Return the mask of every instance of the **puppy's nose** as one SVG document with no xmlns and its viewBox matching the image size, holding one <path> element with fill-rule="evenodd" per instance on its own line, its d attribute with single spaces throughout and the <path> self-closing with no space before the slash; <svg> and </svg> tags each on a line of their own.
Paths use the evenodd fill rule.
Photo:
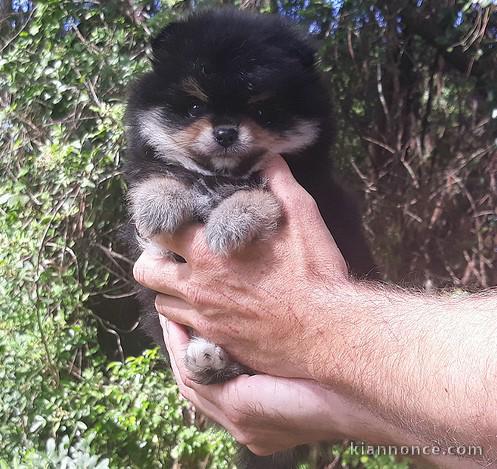
<svg viewBox="0 0 497 469">
<path fill-rule="evenodd" d="M 219 126 L 215 127 L 213 131 L 214 137 L 217 143 L 226 148 L 234 144 L 238 138 L 238 131 L 236 127 L 230 126 Z"/>
</svg>

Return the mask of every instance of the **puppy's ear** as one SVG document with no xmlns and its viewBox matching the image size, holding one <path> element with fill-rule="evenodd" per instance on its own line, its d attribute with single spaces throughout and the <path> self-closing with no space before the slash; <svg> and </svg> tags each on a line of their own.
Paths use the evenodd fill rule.
<svg viewBox="0 0 497 469">
<path fill-rule="evenodd" d="M 160 31 L 151 41 L 152 53 L 152 63 L 155 65 L 159 63 L 164 59 L 168 57 L 173 50 L 178 46 L 178 38 L 184 27 L 183 23 L 179 22 L 172 22 Z"/>
<path fill-rule="evenodd" d="M 287 34 L 277 36 L 275 39 L 274 44 L 287 54 L 291 60 L 296 60 L 305 69 L 311 69 L 316 65 L 317 59 L 317 48 L 314 42 L 309 38 L 303 35 L 301 31 L 292 26 L 289 27 L 285 21 L 285 27 L 284 31 L 289 31 Z"/>
</svg>

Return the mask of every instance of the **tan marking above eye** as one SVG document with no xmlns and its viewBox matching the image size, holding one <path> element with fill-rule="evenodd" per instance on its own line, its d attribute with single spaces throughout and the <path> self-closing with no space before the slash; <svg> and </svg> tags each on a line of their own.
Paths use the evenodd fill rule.
<svg viewBox="0 0 497 469">
<path fill-rule="evenodd" d="M 195 79 L 191 77 L 189 77 L 182 81 L 182 89 L 189 95 L 198 99 L 203 102 L 208 102 L 208 97 L 207 95 Z"/>
</svg>

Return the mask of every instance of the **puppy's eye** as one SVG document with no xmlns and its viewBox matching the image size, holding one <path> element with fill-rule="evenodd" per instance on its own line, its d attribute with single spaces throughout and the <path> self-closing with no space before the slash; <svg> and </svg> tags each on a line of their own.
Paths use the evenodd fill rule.
<svg viewBox="0 0 497 469">
<path fill-rule="evenodd" d="M 195 102 L 190 105 L 188 109 L 188 114 L 192 117 L 198 117 L 202 115 L 206 112 L 206 105 L 202 103 L 198 102 Z"/>
</svg>

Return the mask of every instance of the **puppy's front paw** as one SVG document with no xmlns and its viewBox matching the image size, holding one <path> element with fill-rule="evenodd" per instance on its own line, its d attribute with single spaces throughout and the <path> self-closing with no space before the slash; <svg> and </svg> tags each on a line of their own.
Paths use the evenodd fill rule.
<svg viewBox="0 0 497 469">
<path fill-rule="evenodd" d="M 161 232 L 171 233 L 177 230 L 179 226 L 192 219 L 194 215 L 194 197 L 188 189 L 179 181 L 166 177 L 154 177 L 143 181 L 130 189 L 129 196 L 131 214 L 137 230 L 141 237 L 148 239 Z"/>
<path fill-rule="evenodd" d="M 261 190 L 243 190 L 237 192 L 225 200 L 212 211 L 206 224 L 206 231 L 207 243 L 212 251 L 218 254 L 227 254 L 242 247 L 255 239 L 265 239 L 276 230 L 281 214 L 281 207 L 274 195 L 267 191 Z"/>
<path fill-rule="evenodd" d="M 190 341 L 185 356 L 185 366 L 192 375 L 192 379 L 201 384 L 209 384 L 220 383 L 247 372 L 242 366 L 232 361 L 223 349 L 215 344 L 200 337 L 193 337 Z"/>
</svg>

